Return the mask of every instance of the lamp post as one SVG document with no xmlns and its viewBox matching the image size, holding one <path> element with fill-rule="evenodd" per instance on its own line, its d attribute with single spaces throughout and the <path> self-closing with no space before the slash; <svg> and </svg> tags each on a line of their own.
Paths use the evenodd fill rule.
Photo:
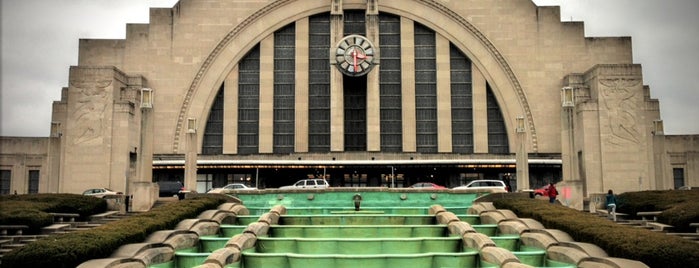
<svg viewBox="0 0 699 268">
<path fill-rule="evenodd" d="M 129 208 L 129 203 L 131 203 L 130 210 L 135 211 L 148 211 L 154 203 L 157 197 L 153 193 L 152 173 L 153 151 L 153 136 L 152 134 L 154 126 L 153 117 L 153 90 L 149 88 L 140 88 L 140 98 L 141 124 L 139 145 L 136 150 L 138 162 L 136 177 L 126 183 L 125 192 L 129 198 L 125 200 L 127 211 Z"/>
<path fill-rule="evenodd" d="M 137 171 L 137 181 L 142 182 L 152 182 L 152 146 L 153 146 L 151 130 L 153 127 L 152 108 L 153 110 L 153 90 L 149 88 L 141 88 L 141 101 L 140 105 L 141 111 L 141 118 L 140 145 L 137 151 L 137 154 L 140 160 L 139 165 L 140 165 Z"/>
<path fill-rule="evenodd" d="M 61 130 L 61 122 L 51 122 L 50 135 L 48 142 L 47 155 L 47 159 L 48 173 L 50 177 L 55 177 L 57 180 L 49 180 L 48 192 L 53 193 L 61 193 L 61 182 L 60 165 L 59 163 L 61 154 L 60 152 L 61 148 L 60 143 L 61 145 L 60 139 L 62 135 Z"/>
<path fill-rule="evenodd" d="M 573 108 L 575 104 L 574 94 L 574 90 L 573 87 L 568 86 L 561 89 L 562 105 L 563 108 Z"/>
<path fill-rule="evenodd" d="M 653 129 L 652 133 L 653 145 L 653 154 L 655 165 L 655 175 L 655 179 L 654 184 L 655 189 L 666 189 L 671 187 L 675 188 L 674 182 L 673 184 L 671 180 L 665 180 L 665 178 L 671 178 L 672 175 L 667 173 L 668 169 L 666 168 L 670 166 L 669 160 L 665 153 L 666 151 L 665 143 L 664 126 L 662 119 L 657 119 L 653 121 Z"/>
<path fill-rule="evenodd" d="M 518 116 L 516 119 L 516 131 L 518 144 L 518 148 L 516 152 L 516 162 L 517 184 L 517 189 L 519 190 L 530 189 L 529 181 L 529 177 L 528 156 L 526 144 L 526 128 L 525 121 L 523 116 Z"/>
<path fill-rule="evenodd" d="M 391 168 L 391 188 L 395 188 L 395 184 L 394 171 L 394 166 L 387 166 Z"/>
<path fill-rule="evenodd" d="M 577 171 L 577 156 L 575 150 L 574 115 L 575 99 L 574 88 L 570 86 L 566 86 L 561 89 L 562 121 L 563 140 L 567 146 L 563 146 L 562 159 L 564 161 L 563 168 L 563 173 L 564 175 L 563 180 L 578 180 Z"/>
<path fill-rule="evenodd" d="M 196 191 L 197 181 L 197 148 L 196 144 L 197 140 L 197 118 L 187 118 L 187 143 L 185 161 L 185 179 L 184 186 L 187 190 L 192 191 Z"/>
</svg>

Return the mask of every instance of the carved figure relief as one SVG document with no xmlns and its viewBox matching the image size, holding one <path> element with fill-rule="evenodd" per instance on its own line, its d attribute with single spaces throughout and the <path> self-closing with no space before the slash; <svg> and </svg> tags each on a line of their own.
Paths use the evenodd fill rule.
<svg viewBox="0 0 699 268">
<path fill-rule="evenodd" d="M 104 128 L 104 122 L 105 112 L 107 105 L 106 101 L 108 94 L 106 87 L 110 85 L 112 81 L 108 80 L 103 80 L 99 81 L 71 81 L 71 85 L 77 89 L 77 99 L 74 110 L 72 113 L 72 117 L 75 122 L 75 127 L 76 135 L 72 144 L 97 144 L 101 142 L 102 138 L 102 132 Z"/>
<path fill-rule="evenodd" d="M 633 88 L 642 82 L 638 79 L 616 78 L 612 79 L 601 79 L 600 82 L 603 86 L 599 88 L 609 116 L 609 127 L 612 135 L 604 141 L 610 144 L 619 146 L 632 145 L 636 145 L 640 143 L 639 132 L 636 113 L 638 106 L 636 98 L 637 92 Z"/>
</svg>

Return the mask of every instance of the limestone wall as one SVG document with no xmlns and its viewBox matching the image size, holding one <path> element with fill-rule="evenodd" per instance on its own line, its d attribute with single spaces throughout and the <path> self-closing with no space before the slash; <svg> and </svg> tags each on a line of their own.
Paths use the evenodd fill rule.
<svg viewBox="0 0 699 268">
<path fill-rule="evenodd" d="M 28 175 L 29 171 L 39 171 L 39 192 L 49 192 L 48 186 L 48 182 L 51 177 L 48 176 L 48 165 L 47 152 L 49 139 L 45 138 L 31 137 L 0 137 L 0 170 L 9 171 L 11 176 L 8 194 L 24 194 L 28 193 Z"/>
<path fill-rule="evenodd" d="M 473 60 L 495 92 L 509 127 L 517 116 L 524 115 L 529 118 L 529 151 L 560 152 L 560 126 L 554 122 L 559 122 L 561 78 L 570 73 L 583 72 L 599 63 L 632 63 L 631 38 L 585 38 L 583 22 L 561 22 L 559 7 L 538 7 L 530 1 L 451 1 L 447 2 L 379 0 L 379 11 L 401 15 L 431 28 L 457 46 Z M 214 95 L 234 65 L 251 47 L 276 30 L 305 16 L 329 11 L 331 1 L 182 1 L 172 8 L 156 8 L 151 10 L 150 24 L 128 24 L 126 40 L 81 40 L 80 65 L 114 65 L 126 72 L 145 75 L 155 93 L 155 135 L 159 137 L 155 145 L 155 152 L 163 154 L 183 151 L 181 127 L 186 117 L 200 118 L 199 125 L 203 125 Z M 364 8 L 364 1 L 343 1 L 345 8 Z M 511 73 L 500 71 L 502 62 L 511 68 Z M 493 46 L 488 48 L 478 42 L 486 42 Z M 217 50 L 221 50 L 217 57 L 211 58 Z M 520 89 L 510 81 L 518 81 Z M 501 55 L 491 55 L 494 50 Z M 491 59 L 501 57 L 501 62 Z M 474 31 L 482 35 L 474 36 Z"/>
</svg>

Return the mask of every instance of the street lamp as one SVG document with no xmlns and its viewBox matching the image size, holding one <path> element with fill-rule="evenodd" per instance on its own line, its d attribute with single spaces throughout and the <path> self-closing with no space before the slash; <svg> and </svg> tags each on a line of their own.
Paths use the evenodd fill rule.
<svg viewBox="0 0 699 268">
<path fill-rule="evenodd" d="M 61 123 L 59 122 L 53 121 L 52 123 L 51 121 L 50 136 L 50 137 L 55 138 L 59 138 L 62 136 L 61 129 Z"/>
<path fill-rule="evenodd" d="M 653 121 L 653 129 L 654 129 L 652 133 L 654 135 L 664 135 L 664 131 L 663 120 L 659 119 Z"/>
<path fill-rule="evenodd" d="M 141 91 L 141 108 L 153 108 L 153 93 L 152 89 L 148 88 L 142 88 Z"/>
<path fill-rule="evenodd" d="M 391 188 L 395 188 L 395 181 L 394 172 L 394 168 L 393 166 L 389 166 L 391 169 Z"/>
<path fill-rule="evenodd" d="M 519 133 L 524 133 L 525 131 L 525 124 L 524 117 L 522 116 L 518 116 L 516 119 L 516 132 Z"/>
<path fill-rule="evenodd" d="M 561 88 L 562 107 L 566 108 L 570 108 L 574 107 L 575 102 L 574 89 L 573 87 L 568 86 Z"/>
<path fill-rule="evenodd" d="M 188 118 L 187 121 L 187 133 L 192 133 L 190 134 L 196 133 L 197 127 L 197 125 L 196 118 Z"/>
</svg>

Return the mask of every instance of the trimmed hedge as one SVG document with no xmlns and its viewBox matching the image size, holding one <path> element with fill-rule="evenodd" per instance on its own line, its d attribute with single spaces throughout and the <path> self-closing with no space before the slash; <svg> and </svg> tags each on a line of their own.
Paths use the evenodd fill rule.
<svg viewBox="0 0 699 268">
<path fill-rule="evenodd" d="M 36 208 L 32 203 L 23 201 L 8 201 L 0 203 L 0 225 L 24 225 L 29 226 L 27 230 L 23 231 L 24 234 L 35 234 L 39 233 L 42 227 L 50 225 L 53 223 L 53 217 L 48 213 Z"/>
<path fill-rule="evenodd" d="M 678 237 L 643 229 L 620 225 L 592 214 L 534 199 L 502 199 L 494 201 L 495 208 L 511 210 L 521 218 L 531 218 L 539 221 L 547 228 L 558 229 L 568 233 L 575 241 L 596 244 L 607 252 L 610 256 L 640 261 L 651 267 L 685 267 L 690 263 L 699 263 L 699 244 Z"/>
<path fill-rule="evenodd" d="M 617 211 L 631 215 L 636 215 L 637 212 L 648 211 L 663 211 L 658 217 L 658 221 L 665 224 L 673 225 L 676 232 L 695 232 L 695 228 L 689 226 L 690 223 L 699 223 L 699 189 L 693 190 L 676 190 L 654 191 L 629 192 L 618 195 L 619 203 Z"/>
<path fill-rule="evenodd" d="M 46 239 L 41 239 L 9 253 L 2 258 L 2 264 L 6 267 L 75 267 L 88 260 L 108 257 L 121 246 L 125 244 L 143 242 L 149 234 L 159 230 L 173 229 L 182 219 L 195 218 L 203 211 L 216 208 L 228 200 L 224 197 L 213 195 L 197 195 L 197 196 L 155 208 L 150 211 L 131 216 L 121 220 L 109 223 L 93 229 L 52 236 Z"/>
<path fill-rule="evenodd" d="M 107 204 L 105 200 L 89 196 L 74 194 L 29 194 L 27 195 L 8 195 L 0 196 L 0 224 L 7 225 L 26 225 L 30 228 L 24 234 L 36 234 L 40 233 L 42 227 L 47 226 L 53 223 L 53 217 L 48 213 L 74 213 L 79 214 L 82 221 L 91 215 L 101 213 L 107 210 Z"/>
</svg>

